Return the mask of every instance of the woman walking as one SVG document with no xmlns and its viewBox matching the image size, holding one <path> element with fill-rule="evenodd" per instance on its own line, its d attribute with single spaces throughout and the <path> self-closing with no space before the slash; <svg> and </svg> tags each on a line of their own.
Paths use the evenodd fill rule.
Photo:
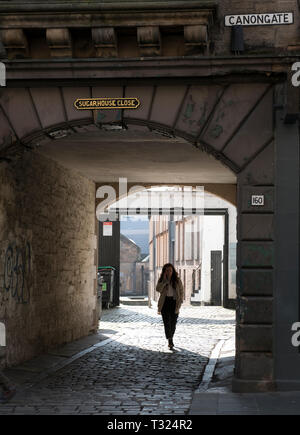
<svg viewBox="0 0 300 435">
<path fill-rule="evenodd" d="M 171 263 L 166 263 L 163 267 L 160 277 L 157 284 L 156 289 L 160 294 L 158 305 L 158 313 L 162 315 L 166 337 L 168 341 L 168 345 L 171 350 L 174 347 L 173 338 L 175 332 L 177 320 L 180 308 L 183 301 L 183 285 L 174 267 Z"/>
</svg>

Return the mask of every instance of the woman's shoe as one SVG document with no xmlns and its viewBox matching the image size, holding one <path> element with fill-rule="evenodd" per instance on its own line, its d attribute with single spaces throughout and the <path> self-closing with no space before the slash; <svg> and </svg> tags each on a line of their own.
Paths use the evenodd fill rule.
<svg viewBox="0 0 300 435">
<path fill-rule="evenodd" d="M 172 350 L 174 346 L 174 344 L 172 338 L 168 339 L 168 341 L 169 344 L 168 345 L 170 350 Z"/>
</svg>

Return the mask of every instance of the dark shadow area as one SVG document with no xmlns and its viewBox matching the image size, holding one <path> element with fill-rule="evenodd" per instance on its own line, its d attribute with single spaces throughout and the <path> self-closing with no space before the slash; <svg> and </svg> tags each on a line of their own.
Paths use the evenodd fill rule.
<svg viewBox="0 0 300 435">
<path fill-rule="evenodd" d="M 43 381 L 41 387 L 52 390 L 57 388 L 77 392 L 90 388 L 90 391 L 104 392 L 114 391 L 114 393 L 125 392 L 129 395 L 131 390 L 141 389 L 141 393 L 146 395 L 151 392 L 164 391 L 166 395 L 179 390 L 192 392 L 201 382 L 202 373 L 208 361 L 208 357 L 187 348 L 177 347 L 172 351 L 168 350 L 167 345 L 163 337 L 158 339 L 158 350 L 152 350 L 137 346 L 130 343 L 130 338 L 126 337 L 127 343 L 115 341 L 104 347 L 96 349 L 80 358 L 53 374 Z"/>
<path fill-rule="evenodd" d="M 126 336 L 126 342 L 113 340 L 107 345 L 95 349 L 54 372 L 50 373 L 30 388 L 24 389 L 17 394 L 9 403 L 10 408 L 26 406 L 26 414 L 35 414 L 47 409 L 47 413 L 59 413 L 63 408 L 67 413 L 76 408 L 80 413 L 91 412 L 101 414 L 112 412 L 122 414 L 130 413 L 137 414 L 142 411 L 152 409 L 152 413 L 157 415 L 168 414 L 180 410 L 180 414 L 187 414 L 191 404 L 193 393 L 201 381 L 208 357 L 195 350 L 195 343 L 189 343 L 185 349 L 181 347 L 172 351 L 168 350 L 164 340 L 157 339 L 157 350 L 146 349 L 147 341 L 141 347 L 137 346 L 135 337 Z M 147 343 L 153 347 L 153 338 Z"/>
<path fill-rule="evenodd" d="M 231 392 L 232 378 L 233 378 L 235 361 L 235 355 L 228 357 L 222 357 L 218 359 L 211 381 L 209 385 L 209 389 L 216 388 L 221 389 L 228 392 Z"/>
</svg>

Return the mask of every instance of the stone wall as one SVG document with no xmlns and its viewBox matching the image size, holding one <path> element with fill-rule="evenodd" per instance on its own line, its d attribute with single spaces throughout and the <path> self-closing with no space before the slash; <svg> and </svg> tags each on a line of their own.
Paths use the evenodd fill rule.
<svg viewBox="0 0 300 435">
<path fill-rule="evenodd" d="M 274 232 L 275 208 L 274 186 L 275 174 L 275 161 L 274 142 L 272 142 L 239 174 L 238 195 L 239 210 L 238 221 L 238 236 L 239 242 L 237 256 L 238 277 L 237 284 L 237 334 L 236 347 L 237 355 L 233 388 L 237 392 L 274 390 L 274 358 L 273 335 L 274 321 L 273 316 L 274 294 L 274 265 L 275 257 L 274 244 L 275 236 Z M 251 206 L 251 195 L 264 195 L 265 201 L 263 208 Z"/>
<path fill-rule="evenodd" d="M 219 55 L 224 54 L 229 54 L 231 45 L 231 27 L 224 27 L 224 15 L 275 13 L 276 12 L 294 12 L 294 24 L 288 25 L 251 26 L 247 26 L 243 28 L 245 47 L 245 54 L 255 54 L 262 55 L 280 52 L 295 52 L 299 53 L 300 39 L 299 28 L 297 24 L 299 21 L 299 12 L 298 5 L 296 0 L 290 0 L 284 1 L 276 0 L 259 2 L 254 0 L 223 0 L 218 3 L 218 18 L 215 29 L 213 33 L 213 38 L 215 46 L 215 54 Z"/>
<path fill-rule="evenodd" d="M 97 321 L 95 251 L 96 246 L 95 229 L 95 184 L 75 172 L 66 169 L 36 152 L 25 153 L 24 158 L 12 163 L 1 163 L 0 170 L 0 320 L 5 323 L 7 347 L 6 364 L 10 366 L 31 358 L 54 346 L 80 338 L 97 329 Z"/>
<path fill-rule="evenodd" d="M 120 291 L 121 295 L 135 294 L 136 290 L 136 264 L 140 259 L 140 248 L 132 241 L 125 236 L 126 235 L 121 234 L 120 237 Z"/>
<path fill-rule="evenodd" d="M 19 2 L 14 2 L 7 14 L 7 5 L 0 5 L 0 26 L 4 45 L 9 59 L 26 58 L 39 59 L 62 58 L 130 58 L 163 56 L 206 55 L 231 55 L 231 29 L 224 27 L 224 15 L 245 14 L 294 12 L 294 24 L 286 25 L 249 26 L 244 28 L 244 35 L 246 54 L 273 54 L 277 52 L 299 52 L 300 38 L 298 26 L 299 18 L 299 9 L 297 0 L 266 0 L 262 1 L 252 0 L 219 0 L 211 3 L 211 9 L 206 3 L 198 2 L 191 8 L 191 2 L 178 2 L 170 0 L 168 5 L 166 1 L 160 2 L 135 2 L 135 8 L 130 7 L 130 2 L 121 2 L 110 10 L 103 5 L 100 15 L 91 2 L 72 2 L 72 4 L 57 2 L 55 6 L 49 2 L 27 6 Z M 53 28 L 53 20 L 58 20 L 57 28 Z M 59 17 L 53 14 L 55 8 Z"/>
</svg>

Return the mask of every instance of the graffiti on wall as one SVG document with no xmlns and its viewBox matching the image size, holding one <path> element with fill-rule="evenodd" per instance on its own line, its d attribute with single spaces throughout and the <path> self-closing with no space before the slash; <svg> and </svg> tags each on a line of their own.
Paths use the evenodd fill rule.
<svg viewBox="0 0 300 435">
<path fill-rule="evenodd" d="M 6 251 L 4 263 L 4 290 L 20 303 L 25 304 L 30 301 L 30 289 L 28 281 L 31 271 L 31 248 L 30 243 L 27 242 L 25 247 L 21 248 L 16 245 L 9 245 Z"/>
</svg>

